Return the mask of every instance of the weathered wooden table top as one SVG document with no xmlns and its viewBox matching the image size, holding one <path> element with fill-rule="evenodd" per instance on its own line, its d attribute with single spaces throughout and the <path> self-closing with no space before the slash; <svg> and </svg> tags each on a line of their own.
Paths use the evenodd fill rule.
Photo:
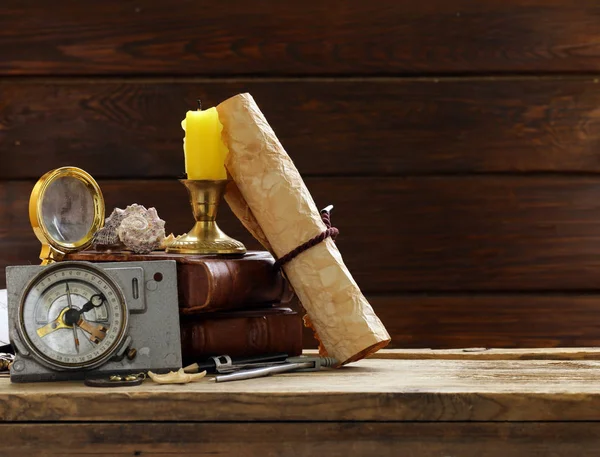
<svg viewBox="0 0 600 457">
<path fill-rule="evenodd" d="M 530 351 L 386 351 L 376 357 L 336 370 L 330 369 L 315 373 L 301 373 L 225 383 L 216 383 L 208 377 L 198 382 L 185 385 L 158 385 L 148 380 L 142 386 L 105 389 L 86 387 L 80 382 L 13 384 L 6 378 L 0 380 L 0 421 L 137 421 L 144 420 L 177 421 L 286 420 L 295 421 L 532 421 L 577 420 L 600 420 L 600 359 L 600 350 L 578 350 Z"/>
<path fill-rule="evenodd" d="M 392 455 L 395 444 L 402 443 L 418 453 L 406 455 L 447 455 L 439 452 L 457 452 L 465 439 L 470 439 L 470 447 L 462 449 L 467 455 L 536 455 L 537 450 L 569 455 L 585 442 L 593 449 L 600 452 L 600 419 L 600 349 L 559 349 L 555 350 L 427 351 L 387 351 L 343 369 L 272 377 L 227 383 L 215 383 L 210 377 L 193 384 L 161 386 L 148 381 L 137 387 L 104 389 L 87 387 L 80 382 L 23 384 L 11 384 L 7 378 L 0 379 L 0 432 L 8 445 L 0 449 L 0 456 L 27 449 L 34 451 L 42 438 L 46 450 L 66 454 L 84 449 L 89 453 L 117 455 L 117 449 L 128 455 L 176 452 L 183 455 L 202 445 L 204 452 L 228 453 L 233 448 L 246 455 L 310 455 L 312 445 L 328 443 L 324 448 L 332 455 L 343 455 L 350 450 L 374 450 Z M 483 452 L 490 444 L 496 446 L 498 454 Z M 93 452 L 88 449 L 88 443 L 102 441 Z M 66 438 L 71 450 L 63 449 Z"/>
</svg>

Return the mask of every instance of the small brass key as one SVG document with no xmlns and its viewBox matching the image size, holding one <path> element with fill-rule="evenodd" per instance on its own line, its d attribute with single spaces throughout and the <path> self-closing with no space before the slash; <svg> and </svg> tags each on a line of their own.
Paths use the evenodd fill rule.
<svg viewBox="0 0 600 457">
<path fill-rule="evenodd" d="M 86 378 L 84 381 L 85 385 L 92 387 L 119 387 L 134 386 L 141 385 L 146 378 L 146 373 L 137 373 L 139 374 L 119 375 L 112 375 L 107 378 Z"/>
</svg>

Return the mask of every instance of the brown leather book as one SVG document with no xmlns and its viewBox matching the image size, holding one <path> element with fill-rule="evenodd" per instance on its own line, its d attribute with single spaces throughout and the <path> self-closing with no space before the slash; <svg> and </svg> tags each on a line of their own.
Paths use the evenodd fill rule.
<svg viewBox="0 0 600 457">
<path fill-rule="evenodd" d="M 68 260 L 84 260 L 94 262 L 176 260 L 178 265 L 178 282 L 180 310 L 182 314 L 193 314 L 248 307 L 263 307 L 271 303 L 287 304 L 293 297 L 293 293 L 280 272 L 274 269 L 274 260 L 270 253 L 263 251 L 251 251 L 242 257 L 227 257 L 169 254 L 159 251 L 144 255 L 125 252 L 112 252 L 85 251 L 68 255 Z"/>
<path fill-rule="evenodd" d="M 237 357 L 253 356 L 276 353 L 286 353 L 290 356 L 300 355 L 302 351 L 303 324 L 300 315 L 289 308 L 265 308 L 265 309 L 220 313 L 213 313 L 200 316 L 181 316 L 181 327 L 182 355 L 186 363 L 192 363 L 209 356 L 226 355 Z"/>
</svg>

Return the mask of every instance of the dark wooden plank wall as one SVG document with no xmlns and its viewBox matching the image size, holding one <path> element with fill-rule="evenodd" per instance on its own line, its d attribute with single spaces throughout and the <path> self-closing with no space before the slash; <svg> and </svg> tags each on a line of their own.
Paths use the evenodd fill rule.
<svg viewBox="0 0 600 457">
<path fill-rule="evenodd" d="M 183 232 L 192 224 L 184 190 L 174 179 L 184 171 L 179 121 L 199 96 L 207 107 L 241 91 L 252 92 L 304 176 L 319 205 L 335 204 L 334 221 L 341 231 L 338 243 L 351 270 L 393 335 L 393 347 L 439 347 L 584 346 L 600 344 L 600 45 L 600 4 L 587 0 L 378 1 L 346 0 L 289 2 L 108 0 L 92 4 L 78 1 L 6 0 L 0 10 L 0 265 L 36 262 L 38 244 L 28 226 L 27 201 L 33 182 L 48 169 L 67 164 L 80 166 L 99 178 L 110 208 L 134 202 L 157 207 L 172 232 Z M 256 247 L 227 210 L 222 225 L 233 235 Z"/>
</svg>

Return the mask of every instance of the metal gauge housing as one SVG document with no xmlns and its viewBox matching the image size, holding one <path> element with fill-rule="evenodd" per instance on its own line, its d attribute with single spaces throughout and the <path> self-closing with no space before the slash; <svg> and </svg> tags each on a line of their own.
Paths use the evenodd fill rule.
<svg viewBox="0 0 600 457">
<path fill-rule="evenodd" d="M 29 382 L 86 379 L 122 374 L 133 374 L 150 371 L 161 373 L 178 370 L 181 366 L 181 355 L 176 262 L 172 260 L 93 263 L 78 261 L 59 262 L 48 266 L 24 265 L 6 267 L 10 342 L 15 350 L 15 359 L 10 368 L 11 382 Z"/>
<path fill-rule="evenodd" d="M 45 269 L 32 279 L 26 288 L 19 305 L 18 320 L 18 329 L 26 345 L 34 353 L 48 366 L 58 369 L 86 369 L 99 366 L 110 358 L 123 341 L 128 322 L 128 313 L 123 295 L 117 284 L 103 270 L 84 263 L 66 262 L 53 265 Z"/>
</svg>

